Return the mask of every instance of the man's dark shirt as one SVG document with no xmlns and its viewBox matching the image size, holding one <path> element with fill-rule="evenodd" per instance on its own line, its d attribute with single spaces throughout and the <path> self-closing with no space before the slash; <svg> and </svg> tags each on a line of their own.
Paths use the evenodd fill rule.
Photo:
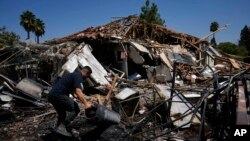
<svg viewBox="0 0 250 141">
<path fill-rule="evenodd" d="M 83 88 L 84 79 L 79 71 L 75 71 L 72 73 L 68 73 L 63 75 L 63 77 L 54 84 L 51 91 L 50 90 L 50 95 L 65 95 L 69 96 L 70 93 L 74 92 L 76 88 L 84 89 Z"/>
</svg>

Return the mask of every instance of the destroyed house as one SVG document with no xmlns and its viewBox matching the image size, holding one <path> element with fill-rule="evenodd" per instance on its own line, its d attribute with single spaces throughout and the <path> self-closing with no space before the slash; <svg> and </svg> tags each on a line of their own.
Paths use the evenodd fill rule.
<svg viewBox="0 0 250 141">
<path fill-rule="evenodd" d="M 79 43 L 83 42 L 90 45 L 93 50 L 92 53 L 101 64 L 107 67 L 119 69 L 121 72 L 125 73 L 126 78 L 131 78 L 139 75 L 141 77 L 145 79 L 149 75 L 146 71 L 146 69 L 152 70 L 151 66 L 161 66 L 161 60 L 168 66 L 163 70 L 173 69 L 171 60 L 176 60 L 176 62 L 192 65 L 196 64 L 194 58 L 198 58 L 195 60 L 202 60 L 198 63 L 204 63 L 210 60 L 209 56 L 199 50 L 209 49 L 209 43 L 206 41 L 202 41 L 197 37 L 182 33 L 177 32 L 164 26 L 153 24 L 148 24 L 141 20 L 136 16 L 127 16 L 129 17 L 120 18 L 102 26 L 90 27 L 84 30 L 61 38 L 51 40 L 44 43 L 49 45 L 58 44 L 71 41 Z M 205 57 L 207 59 L 201 59 Z"/>
<path fill-rule="evenodd" d="M 65 37 L 50 40 L 42 44 L 38 44 L 28 41 L 13 46 L 0 48 L 0 114 L 1 118 L 12 111 L 18 111 L 18 101 L 23 106 L 25 102 L 45 110 L 38 110 L 39 115 L 34 115 L 20 122 L 6 123 L 8 130 L 0 130 L 0 133 L 21 133 L 9 138 L 21 137 L 27 129 L 32 132 L 28 136 L 37 141 L 37 134 L 50 134 L 47 128 L 53 124 L 56 115 L 52 108 L 46 98 L 54 82 L 65 73 L 75 71 L 80 66 L 90 66 L 93 71 L 84 90 L 87 99 L 96 99 L 97 103 L 115 111 L 120 123 L 114 126 L 103 135 L 104 140 L 179 140 L 197 140 L 212 139 L 219 140 L 230 139 L 230 129 L 237 123 L 248 122 L 246 118 L 250 108 L 249 101 L 249 65 L 236 59 L 224 55 L 216 50 L 206 40 L 187 34 L 179 33 L 164 26 L 146 23 L 134 15 L 122 18 L 116 18 L 111 22 L 102 26 L 92 27 Z M 84 135 L 94 126 L 85 123 L 87 115 L 81 113 L 76 121 L 76 125 L 80 131 L 80 135 Z M 26 129 L 19 132 L 19 125 Z M 103 86 L 108 84 L 112 87 L 107 89 Z M 31 122 L 40 125 L 35 127 Z M 243 111 L 239 110 L 244 105 Z"/>
</svg>

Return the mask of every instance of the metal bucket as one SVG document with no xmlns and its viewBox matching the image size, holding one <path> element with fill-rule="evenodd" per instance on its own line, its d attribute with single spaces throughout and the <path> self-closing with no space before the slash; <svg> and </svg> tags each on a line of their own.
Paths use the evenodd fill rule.
<svg viewBox="0 0 250 141">
<path fill-rule="evenodd" d="M 86 110 L 86 116 L 89 118 L 93 119 L 99 124 L 116 124 L 120 123 L 120 115 L 114 111 L 106 108 L 105 106 L 98 104 L 93 107 L 93 108 Z"/>
</svg>

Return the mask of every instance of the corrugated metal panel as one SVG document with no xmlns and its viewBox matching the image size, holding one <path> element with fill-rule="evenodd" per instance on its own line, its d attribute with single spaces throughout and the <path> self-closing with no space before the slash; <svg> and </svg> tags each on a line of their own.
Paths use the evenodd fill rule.
<svg viewBox="0 0 250 141">
<path fill-rule="evenodd" d="M 68 61 L 63 65 L 62 69 L 68 71 L 68 72 L 72 72 L 79 66 L 77 65 L 86 66 L 90 66 L 92 70 L 91 78 L 97 83 L 102 84 L 102 85 L 109 84 L 108 80 L 104 77 L 108 75 L 107 71 L 103 68 L 103 67 L 93 55 L 92 52 L 91 54 L 92 48 L 88 45 L 83 43 L 76 48 L 74 52 L 71 53 L 68 57 Z"/>
<path fill-rule="evenodd" d="M 105 77 L 106 76 L 109 74 L 107 72 L 103 67 L 93 55 L 91 52 L 92 49 L 91 48 L 89 45 L 84 45 L 84 46 L 81 51 L 82 52 L 77 55 L 78 57 L 78 63 L 82 65 L 82 66 L 86 66 L 86 65 L 90 66 L 93 72 L 92 71 L 91 78 L 92 78 L 97 82 L 104 85 L 109 83 Z"/>
</svg>

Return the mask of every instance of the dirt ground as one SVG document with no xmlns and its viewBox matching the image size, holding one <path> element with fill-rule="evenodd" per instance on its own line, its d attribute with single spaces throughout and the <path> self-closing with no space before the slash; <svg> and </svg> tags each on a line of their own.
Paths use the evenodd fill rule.
<svg viewBox="0 0 250 141">
<path fill-rule="evenodd" d="M 79 132 L 79 136 L 68 138 L 57 134 L 53 132 L 53 128 L 56 122 L 56 114 L 52 107 L 44 109 L 26 108 L 15 109 L 15 113 L 6 120 L 0 122 L 0 141 L 32 141 L 36 140 L 41 141 L 46 140 L 53 140 L 64 141 L 71 140 L 80 141 L 109 140 L 113 140 L 115 141 L 120 140 L 124 140 L 126 134 L 123 128 L 121 128 L 117 125 L 107 126 L 97 126 L 85 118 L 84 113 L 85 112 L 81 112 L 70 126 L 71 129 L 75 129 Z"/>
</svg>

